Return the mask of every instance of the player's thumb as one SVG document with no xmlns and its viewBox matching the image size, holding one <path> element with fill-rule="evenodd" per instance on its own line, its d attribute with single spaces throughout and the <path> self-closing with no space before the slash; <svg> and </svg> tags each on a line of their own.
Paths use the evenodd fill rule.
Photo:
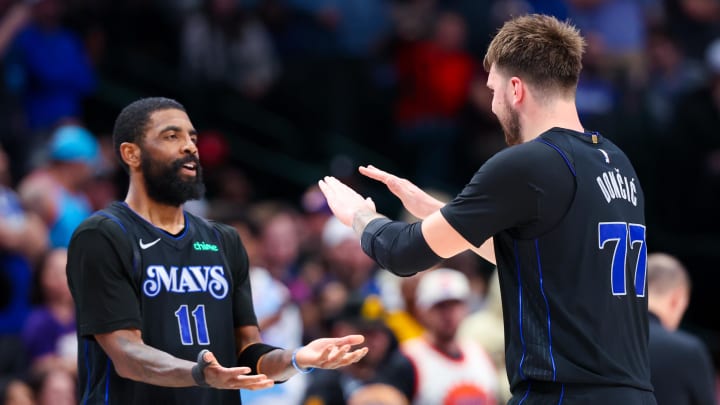
<svg viewBox="0 0 720 405">
<path fill-rule="evenodd" d="M 214 364 L 218 364 L 217 360 L 213 353 L 209 351 L 206 351 L 203 355 L 203 360 L 207 363 L 211 365 Z"/>
</svg>

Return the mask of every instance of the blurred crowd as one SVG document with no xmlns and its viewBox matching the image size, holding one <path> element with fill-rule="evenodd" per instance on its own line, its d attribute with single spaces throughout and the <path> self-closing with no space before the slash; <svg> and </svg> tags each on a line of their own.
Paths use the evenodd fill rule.
<svg viewBox="0 0 720 405">
<path fill-rule="evenodd" d="M 187 204 L 189 211 L 236 226 L 249 253 L 255 307 L 265 343 L 291 348 L 317 337 L 364 333 L 371 352 L 362 362 L 338 371 L 317 371 L 266 391 L 243 393 L 244 403 L 367 404 L 382 398 L 393 404 L 433 401 L 430 386 L 492 403 L 507 399 L 501 311 L 494 269 L 471 254 L 458 256 L 427 276 L 399 278 L 381 270 L 363 253 L 352 231 L 332 219 L 323 196 L 312 184 L 323 175 L 332 173 L 372 195 L 383 214 L 410 219 L 385 191 L 354 174 L 357 164 L 371 163 L 405 177 L 449 200 L 484 161 L 505 146 L 501 129 L 492 113 L 482 58 L 492 34 L 509 16 L 537 11 L 573 21 L 588 42 L 577 98 L 582 121 L 588 129 L 597 130 L 622 147 L 634 163 L 646 193 L 649 249 L 674 253 L 686 263 L 695 286 L 684 328 L 700 336 L 720 365 L 720 315 L 713 310 L 720 239 L 720 135 L 720 0 L 0 0 L 0 404 L 75 404 L 76 342 L 73 306 L 64 273 L 67 243 L 76 225 L 95 210 L 124 197 L 127 180 L 115 160 L 110 134 L 115 116 L 124 105 L 143 96 L 171 96 L 185 105 L 199 132 L 199 148 L 209 190 L 205 199 Z M 441 376 L 417 371 L 439 367 L 464 385 L 441 384 Z"/>
</svg>

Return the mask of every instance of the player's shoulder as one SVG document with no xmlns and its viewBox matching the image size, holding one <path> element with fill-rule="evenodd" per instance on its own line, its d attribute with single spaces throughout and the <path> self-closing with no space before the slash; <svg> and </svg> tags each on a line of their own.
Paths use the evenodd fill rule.
<svg viewBox="0 0 720 405">
<path fill-rule="evenodd" d="M 213 232 L 217 231 L 224 237 L 230 236 L 238 233 L 232 226 L 210 219 L 198 216 L 189 212 L 185 211 L 186 216 L 195 226 L 202 227 L 212 230 Z"/>
<path fill-rule="evenodd" d="M 76 228 L 70 240 L 69 249 L 74 250 L 78 248 L 90 248 L 95 249 L 100 248 L 111 247 L 114 249 L 129 249 L 128 228 L 129 224 L 124 224 L 116 217 L 109 215 L 103 211 L 97 211 L 81 222 Z"/>
<path fill-rule="evenodd" d="M 110 236 L 114 236 L 126 232 L 126 226 L 117 219 L 112 217 L 112 216 L 101 210 L 95 212 L 81 222 L 77 227 L 74 233 L 76 235 L 83 233 L 98 234 L 104 234 Z"/>
<path fill-rule="evenodd" d="M 542 173 L 554 165 L 565 165 L 565 159 L 562 157 L 567 155 L 563 150 L 558 150 L 542 142 L 533 140 L 521 144 L 510 146 L 497 153 L 485 163 L 484 168 L 506 174 L 509 176 L 516 176 L 524 173 L 530 175 Z"/>
<path fill-rule="evenodd" d="M 681 330 L 677 330 L 671 334 L 675 345 L 679 350 L 685 351 L 689 353 L 698 352 L 702 352 L 706 351 L 704 343 L 697 337 L 691 334 Z"/>
<path fill-rule="evenodd" d="M 651 324 L 650 333 L 650 346 L 657 351 L 662 352 L 664 357 L 672 353 L 679 358 L 685 358 L 694 353 L 700 353 L 706 351 L 704 344 L 699 338 L 682 330 L 670 331 L 664 328 L 660 324 L 654 325 Z"/>
</svg>

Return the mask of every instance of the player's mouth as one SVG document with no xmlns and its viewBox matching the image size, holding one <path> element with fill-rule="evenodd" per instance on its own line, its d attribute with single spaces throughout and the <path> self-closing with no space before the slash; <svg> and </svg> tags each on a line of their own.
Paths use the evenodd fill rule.
<svg viewBox="0 0 720 405">
<path fill-rule="evenodd" d="M 181 166 L 181 172 L 184 174 L 191 176 L 196 176 L 197 174 L 198 164 L 193 162 L 188 162 L 190 163 L 186 163 Z"/>
</svg>

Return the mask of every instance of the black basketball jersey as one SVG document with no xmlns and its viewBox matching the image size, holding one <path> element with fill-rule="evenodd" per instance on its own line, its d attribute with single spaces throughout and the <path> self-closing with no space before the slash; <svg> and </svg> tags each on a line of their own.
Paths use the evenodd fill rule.
<svg viewBox="0 0 720 405">
<path fill-rule="evenodd" d="M 77 229 L 70 244 L 67 271 L 70 288 L 76 303 L 79 341 L 79 378 L 82 404 L 241 404 L 239 391 L 198 388 L 164 388 L 118 377 L 110 359 L 94 339 L 94 335 L 121 329 L 140 328 L 144 343 L 179 358 L 195 361 L 202 348 L 212 351 L 222 366 L 230 367 L 236 365 L 235 327 L 257 324 L 252 306 L 246 253 L 237 234 L 232 228 L 185 213 L 185 227 L 180 235 L 171 235 L 147 222 L 123 203 L 115 203 L 86 220 Z"/>
<path fill-rule="evenodd" d="M 650 391 L 648 348 L 648 322 L 645 273 L 647 252 L 643 194 L 635 172 L 626 155 L 610 141 L 595 133 L 584 133 L 554 128 L 532 141 L 508 148 L 490 159 L 476 174 L 460 195 L 442 210 L 443 215 L 456 230 L 477 247 L 493 235 L 502 293 L 507 370 L 514 393 L 532 385 L 522 383 L 533 381 L 563 384 L 578 384 L 631 387 Z"/>
</svg>

